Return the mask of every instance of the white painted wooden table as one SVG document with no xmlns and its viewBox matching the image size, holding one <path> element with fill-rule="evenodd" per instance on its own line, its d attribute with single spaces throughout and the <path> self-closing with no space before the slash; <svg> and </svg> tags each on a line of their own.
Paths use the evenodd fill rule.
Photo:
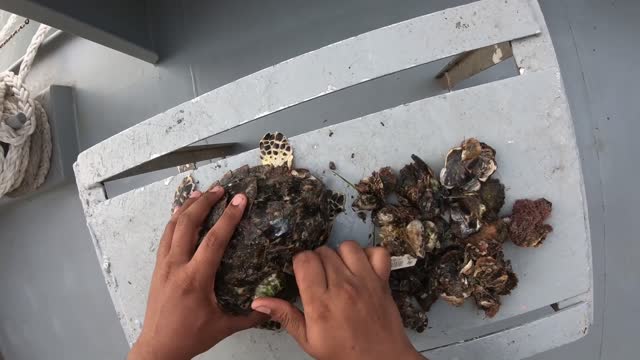
<svg viewBox="0 0 640 360">
<path fill-rule="evenodd" d="M 496 318 L 488 319 L 469 302 L 462 308 L 453 308 L 439 301 L 429 313 L 431 327 L 425 334 L 409 333 L 414 345 L 432 359 L 521 359 L 584 337 L 592 321 L 592 294 L 591 251 L 581 169 L 572 122 L 553 47 L 538 4 L 533 0 L 484 0 L 388 26 L 325 47 L 264 69 L 162 113 L 110 138 L 81 153 L 75 166 L 76 179 L 88 224 L 112 299 L 129 343 L 135 341 L 141 326 L 158 240 L 169 215 L 173 193 L 183 176 L 170 177 L 112 198 L 106 198 L 103 182 L 208 137 L 300 103 L 399 71 L 441 59 L 498 44 L 508 44 L 519 70 L 518 76 L 428 98 L 293 137 L 297 165 L 311 170 L 331 188 L 353 195 L 353 190 L 326 170 L 329 161 L 334 161 L 343 176 L 355 181 L 386 164 L 398 169 L 410 160 L 409 155 L 415 152 L 435 168 L 441 168 L 447 148 L 467 137 L 477 137 L 494 146 L 498 153 L 499 175 L 508 186 L 506 208 L 510 208 L 515 199 L 545 197 L 553 202 L 553 233 L 540 249 L 525 249 L 508 246 L 506 251 L 521 282 L 512 295 L 503 298 L 503 306 Z M 200 358 L 269 359 L 297 359 L 305 356 L 286 334 L 251 329 L 228 338 Z M 258 153 L 253 150 L 218 161 L 193 171 L 196 179 L 206 186 L 240 164 L 258 164 Z M 372 225 L 363 223 L 352 213 L 339 216 L 330 241 L 334 244 L 345 238 L 360 239 L 365 245 Z"/>
</svg>

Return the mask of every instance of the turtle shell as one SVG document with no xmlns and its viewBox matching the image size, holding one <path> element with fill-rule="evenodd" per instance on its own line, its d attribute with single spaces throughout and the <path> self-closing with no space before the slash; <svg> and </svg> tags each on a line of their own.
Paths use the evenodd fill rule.
<svg viewBox="0 0 640 360">
<path fill-rule="evenodd" d="M 274 296 L 293 301 L 298 293 L 292 271 L 292 259 L 295 254 L 305 250 L 311 250 L 323 245 L 328 240 L 335 216 L 341 209 L 340 204 L 344 203 L 344 196 L 326 189 L 325 185 L 306 170 L 300 169 L 291 170 L 285 166 L 260 165 L 252 167 L 245 166 L 224 175 L 222 179 L 214 184 L 224 186 L 226 197 L 211 210 L 200 233 L 199 242 L 221 216 L 227 204 L 236 194 L 243 193 L 248 197 L 247 208 L 228 245 L 217 273 L 214 290 L 219 304 L 224 311 L 233 314 L 246 314 L 251 312 L 251 301 L 258 296 Z"/>
</svg>

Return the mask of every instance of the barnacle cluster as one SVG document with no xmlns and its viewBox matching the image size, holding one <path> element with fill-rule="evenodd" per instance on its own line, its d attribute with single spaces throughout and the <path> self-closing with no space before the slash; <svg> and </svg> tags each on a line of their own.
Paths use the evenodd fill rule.
<svg viewBox="0 0 640 360">
<path fill-rule="evenodd" d="M 376 227 L 377 245 L 387 248 L 392 256 L 391 290 L 406 327 L 422 332 L 427 326 L 427 312 L 435 301 L 441 299 L 455 306 L 461 306 L 467 298 L 472 298 L 478 307 L 489 317 L 494 317 L 500 308 L 500 296 L 507 295 L 517 286 L 518 280 L 503 252 L 503 244 L 509 240 L 522 247 L 538 247 L 553 228 L 545 222 L 551 211 L 551 202 L 544 199 L 515 201 L 511 216 L 499 217 L 505 201 L 505 187 L 499 180 L 491 177 L 497 169 L 496 150 L 472 137 L 448 151 L 444 167 L 438 175 L 417 155 L 411 155 L 412 162 L 401 169 L 397 175 L 390 167 L 382 168 L 355 185 L 358 195 L 352 205 L 357 210 L 371 212 L 371 220 Z"/>
</svg>

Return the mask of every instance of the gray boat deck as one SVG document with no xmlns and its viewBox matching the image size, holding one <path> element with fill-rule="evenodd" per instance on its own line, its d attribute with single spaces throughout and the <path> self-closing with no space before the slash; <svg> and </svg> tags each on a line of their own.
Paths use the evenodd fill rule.
<svg viewBox="0 0 640 360">
<path fill-rule="evenodd" d="M 295 2 L 248 1 L 210 4 L 155 2 L 153 27 L 157 44 L 165 60 L 157 68 L 77 38 L 66 36 L 35 67 L 31 79 L 34 88 L 45 86 L 49 81 L 76 86 L 80 144 L 83 149 L 160 112 L 245 75 L 285 59 L 368 30 L 451 6 L 451 2 L 406 1 L 402 6 L 390 1 L 357 1 L 299 5 Z M 639 199 L 631 184 L 637 170 L 633 168 L 632 135 L 638 133 L 638 106 L 632 102 L 640 75 L 633 67 L 639 55 L 633 47 L 640 7 L 630 1 L 542 1 L 542 7 L 554 41 L 571 106 L 583 168 L 590 217 L 596 291 L 595 322 L 590 334 L 580 341 L 536 358 L 624 359 L 633 358 L 638 348 L 627 334 L 633 334 L 640 307 L 635 299 L 640 292 L 634 264 L 640 246 L 631 232 L 633 206 Z M 85 225 L 75 188 L 72 184 L 1 210 L 0 285 L 3 290 L 0 300 L 0 347 L 7 359 L 50 359 L 121 358 L 127 348 L 105 287 Z M 293 112 L 240 131 L 224 133 L 225 139 L 242 142 L 249 148 L 270 124 L 285 121 L 288 134 L 295 135 L 320 126 L 313 121 L 335 123 L 398 104 L 438 93 L 437 85 L 409 75 L 415 80 L 382 83 L 384 89 L 364 98 L 332 98 L 310 107 L 317 115 L 300 124 Z M 512 69 L 498 67 L 465 85 L 486 82 L 482 78 L 506 77 Z M 134 180 L 124 186 L 135 187 Z"/>
</svg>

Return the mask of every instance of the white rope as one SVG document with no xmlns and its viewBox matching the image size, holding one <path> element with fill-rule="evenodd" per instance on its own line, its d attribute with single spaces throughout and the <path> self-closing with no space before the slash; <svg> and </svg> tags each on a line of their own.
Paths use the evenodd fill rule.
<svg viewBox="0 0 640 360">
<path fill-rule="evenodd" d="M 50 27 L 46 25 L 40 25 L 27 50 L 18 75 L 8 71 L 0 73 L 0 142 L 3 146 L 0 150 L 0 197 L 5 195 L 16 197 L 30 192 L 38 188 L 44 181 L 49 170 L 51 154 L 51 133 L 47 115 L 42 106 L 35 100 L 31 96 L 24 84 L 24 80 L 31 68 L 38 49 L 44 40 Z M 27 120 L 21 121 L 16 125 L 17 119 Z"/>
<path fill-rule="evenodd" d="M 10 29 L 13 28 L 18 19 L 17 15 L 13 14 L 11 14 L 7 20 L 7 21 L 2 29 L 0 29 L 0 43 L 5 40 L 6 35 L 8 34 Z"/>
</svg>

